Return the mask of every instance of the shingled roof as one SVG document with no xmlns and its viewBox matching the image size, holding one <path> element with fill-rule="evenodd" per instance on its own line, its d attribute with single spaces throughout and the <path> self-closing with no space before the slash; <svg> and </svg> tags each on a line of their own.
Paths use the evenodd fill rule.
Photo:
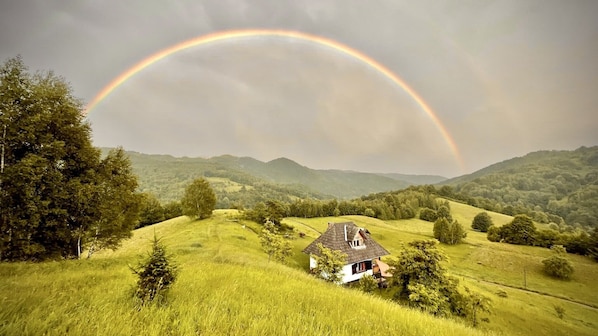
<svg viewBox="0 0 598 336">
<path fill-rule="evenodd" d="M 306 253 L 320 256 L 319 250 L 316 244 L 321 243 L 325 247 L 335 250 L 339 250 L 347 255 L 347 264 L 354 263 L 360 261 L 374 259 L 386 255 L 391 254 L 372 238 L 367 230 L 358 227 L 352 222 L 345 222 L 343 223 L 329 223 L 328 229 L 319 237 L 315 240 L 302 251 Z M 349 244 L 355 236 L 361 231 L 365 247 L 357 248 L 352 248 Z"/>
</svg>

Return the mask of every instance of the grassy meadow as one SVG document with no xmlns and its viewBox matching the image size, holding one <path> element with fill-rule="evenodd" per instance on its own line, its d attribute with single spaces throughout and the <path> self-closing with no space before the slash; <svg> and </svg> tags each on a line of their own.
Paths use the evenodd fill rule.
<svg viewBox="0 0 598 336">
<path fill-rule="evenodd" d="M 387 295 L 367 295 L 355 290 L 325 283 L 307 274 L 308 257 L 299 252 L 327 228 L 327 222 L 351 220 L 369 229 L 375 239 L 394 254 L 404 242 L 432 237 L 432 223 L 416 220 L 383 221 L 361 216 L 346 216 L 334 218 L 288 218 L 283 221 L 306 235 L 293 240 L 294 256 L 285 265 L 268 261 L 259 244 L 257 224 L 236 219 L 238 212 L 221 210 L 208 220 L 192 221 L 182 217 L 139 229 L 117 251 L 101 251 L 90 259 L 37 263 L 0 263 L 0 335 L 290 335 L 344 335 L 367 334 L 432 335 L 475 335 L 494 334 L 517 335 L 596 335 L 598 331 L 598 299 L 594 282 L 598 275 L 598 265 L 587 258 L 569 255 L 576 270 L 571 281 L 554 280 L 541 274 L 541 260 L 550 254 L 547 249 L 506 245 L 487 241 L 484 234 L 469 231 L 464 245 L 439 247 L 449 256 L 448 269 L 462 284 L 491 298 L 494 312 L 475 330 L 467 322 L 441 319 L 402 307 L 386 299 Z M 146 256 L 154 233 L 160 237 L 179 269 L 179 278 L 169 293 L 167 305 L 153 305 L 137 310 L 131 292 L 136 279 L 130 269 Z M 468 230 L 473 217 L 481 210 L 452 202 L 452 213 Z M 508 222 L 511 217 L 490 213 L 495 223 L 500 225 Z M 556 316 L 555 306 L 562 307 L 565 313 L 562 319 Z M 507 297 L 496 295 L 503 290 Z M 526 285 L 523 276 L 523 267 L 526 273 Z"/>
</svg>

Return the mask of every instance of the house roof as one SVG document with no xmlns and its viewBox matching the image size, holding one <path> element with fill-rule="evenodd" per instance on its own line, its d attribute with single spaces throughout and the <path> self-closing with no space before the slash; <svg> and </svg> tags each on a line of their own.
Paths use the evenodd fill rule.
<svg viewBox="0 0 598 336">
<path fill-rule="evenodd" d="M 303 250 L 304 253 L 312 254 L 320 256 L 320 252 L 316 244 L 321 243 L 325 247 L 335 250 L 339 250 L 347 255 L 347 264 L 354 263 L 360 261 L 374 259 L 386 255 L 391 254 L 372 238 L 367 230 L 358 227 L 352 222 L 345 222 L 343 223 L 330 223 L 327 230 Z M 359 232 L 362 236 L 365 247 L 361 246 L 358 248 L 352 248 L 349 244 Z"/>
</svg>

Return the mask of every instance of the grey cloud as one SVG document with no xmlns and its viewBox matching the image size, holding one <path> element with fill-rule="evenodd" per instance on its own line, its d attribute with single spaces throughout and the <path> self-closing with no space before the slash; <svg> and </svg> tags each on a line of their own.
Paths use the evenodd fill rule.
<svg viewBox="0 0 598 336">
<path fill-rule="evenodd" d="M 191 49 L 172 55 L 133 77 L 104 100 L 90 116 L 97 146 L 123 145 L 140 151 L 209 156 L 227 153 L 269 159 L 284 155 L 314 168 L 338 168 L 374 171 L 458 175 L 526 152 L 543 149 L 571 149 L 598 144 L 597 92 L 598 86 L 597 2 L 587 1 L 416 1 L 309 0 L 285 1 L 254 0 L 170 1 L 44 1 L 26 0 L 0 3 L 0 60 L 20 54 L 32 69 L 51 69 L 70 80 L 76 95 L 88 101 L 112 79 L 147 56 L 182 41 L 216 31 L 250 28 L 291 29 L 334 39 L 373 57 L 397 74 L 427 102 L 452 135 L 465 161 L 465 171 L 460 169 L 438 129 L 406 93 L 367 66 L 337 52 L 308 43 L 276 38 L 233 40 Z"/>
</svg>

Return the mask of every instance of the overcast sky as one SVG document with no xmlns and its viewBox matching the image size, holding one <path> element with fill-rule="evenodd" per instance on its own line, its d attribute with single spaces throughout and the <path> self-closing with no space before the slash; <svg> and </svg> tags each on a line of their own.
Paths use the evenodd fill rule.
<svg viewBox="0 0 598 336">
<path fill-rule="evenodd" d="M 186 49 L 149 66 L 118 87 L 88 114 L 95 146 L 119 146 L 139 152 L 208 157 L 225 154 L 249 156 L 265 161 L 285 156 L 311 168 L 442 175 L 450 178 L 536 150 L 567 149 L 598 145 L 598 1 L 521 1 L 456 1 L 274 0 L 155 1 L 21 0 L 0 2 L 0 61 L 20 54 L 31 70 L 52 70 L 71 83 L 75 96 L 89 103 L 110 81 L 148 56 L 182 41 L 220 31 L 243 29 L 286 29 L 325 37 L 362 52 L 392 70 L 428 104 L 454 140 L 462 159 L 460 163 L 435 123 L 405 91 L 364 62 L 316 43 L 281 37 L 230 39 Z"/>
</svg>

